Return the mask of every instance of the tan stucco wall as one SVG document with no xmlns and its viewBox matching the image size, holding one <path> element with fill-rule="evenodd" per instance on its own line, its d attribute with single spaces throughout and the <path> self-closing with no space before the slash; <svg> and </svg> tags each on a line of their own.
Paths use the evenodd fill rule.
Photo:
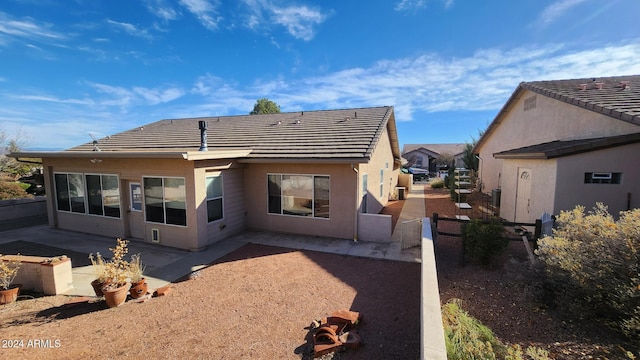
<svg viewBox="0 0 640 360">
<path fill-rule="evenodd" d="M 203 245 L 198 242 L 198 226 L 193 226 L 196 218 L 196 199 L 195 195 L 193 162 L 183 160 L 139 159 L 115 159 L 103 158 L 100 163 L 92 163 L 87 159 L 48 158 L 42 160 L 45 170 L 51 195 L 47 197 L 48 205 L 50 212 L 50 225 L 69 230 L 97 234 L 112 237 L 128 237 L 125 225 L 129 203 L 128 198 L 128 188 L 123 188 L 126 181 L 142 182 L 142 176 L 172 176 L 185 178 L 187 213 L 187 227 L 144 222 L 144 241 L 151 241 L 151 229 L 159 229 L 162 245 L 193 250 L 200 249 Z M 55 189 L 50 177 L 59 172 L 65 173 L 104 174 L 113 174 L 118 176 L 120 181 L 120 194 L 121 218 L 113 218 L 56 211 L 55 198 Z"/>
<path fill-rule="evenodd" d="M 561 210 L 571 210 L 577 205 L 584 205 L 588 211 L 595 206 L 595 202 L 602 202 L 608 206 L 610 214 L 617 216 L 620 211 L 627 210 L 627 196 L 631 193 L 631 208 L 640 208 L 640 168 L 638 164 L 637 157 L 640 152 L 640 143 L 623 146 L 594 152 L 585 153 L 558 159 L 558 185 L 555 202 L 554 213 L 558 214 Z M 622 173 L 622 179 L 620 184 L 584 184 L 584 172 L 617 172 Z"/>
<path fill-rule="evenodd" d="M 247 225 L 250 228 L 271 231 L 352 239 L 354 235 L 356 216 L 356 200 L 354 193 L 357 187 L 357 175 L 350 164 L 333 165 L 329 164 L 319 164 L 253 163 L 246 166 L 244 173 L 245 202 Z M 299 216 L 268 214 L 268 174 L 293 174 L 322 175 L 330 177 L 330 219 Z"/>
<path fill-rule="evenodd" d="M 503 185 L 501 193 L 500 217 L 510 221 L 526 223 L 533 223 L 545 212 L 553 213 L 555 193 L 556 172 L 557 164 L 556 160 L 505 160 L 503 164 L 502 177 Z M 528 216 L 516 218 L 516 202 L 521 200 L 516 198 L 517 191 L 518 172 L 519 168 L 527 168 L 531 170 L 531 192 Z"/>
<path fill-rule="evenodd" d="M 497 188 L 503 188 L 504 184 L 500 183 L 500 177 L 502 173 L 502 160 L 492 158 L 494 153 L 557 140 L 565 140 L 593 138 L 633 133 L 640 131 L 638 126 L 588 110 L 540 95 L 536 95 L 536 108 L 524 111 L 524 100 L 536 94 L 525 90 L 520 97 L 514 101 L 514 105 L 501 120 L 501 122 L 494 130 L 487 142 L 482 145 L 479 149 L 483 164 L 481 164 L 482 173 L 482 180 L 485 185 L 484 191 L 488 192 Z"/>
<path fill-rule="evenodd" d="M 388 202 L 389 197 L 394 195 L 398 181 L 399 169 L 394 170 L 393 155 L 389 139 L 388 131 L 385 128 L 368 164 L 359 164 L 357 167 L 359 174 L 359 194 L 363 194 L 362 183 L 362 174 L 368 174 L 368 179 L 367 190 L 368 194 L 367 207 L 367 213 L 379 213 Z M 384 170 L 384 179 L 382 179 L 383 187 L 382 196 L 380 196 L 380 187 L 381 181 L 380 174 L 380 170 Z M 361 199 L 359 195 L 359 200 L 358 207 L 360 207 Z"/>
</svg>

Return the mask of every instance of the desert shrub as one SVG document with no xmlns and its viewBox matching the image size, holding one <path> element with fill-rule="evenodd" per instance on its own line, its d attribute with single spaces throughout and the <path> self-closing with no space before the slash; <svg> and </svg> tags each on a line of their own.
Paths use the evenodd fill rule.
<svg viewBox="0 0 640 360">
<path fill-rule="evenodd" d="M 445 185 L 443 180 L 439 179 L 435 179 L 437 180 L 434 180 L 430 183 L 431 187 L 431 188 L 436 189 L 444 188 Z"/>
<path fill-rule="evenodd" d="M 509 241 L 503 234 L 503 226 L 496 218 L 486 222 L 476 219 L 462 225 L 462 235 L 465 251 L 471 258 L 478 261 L 483 265 L 488 265 L 494 257 L 500 255 L 506 248 Z"/>
<path fill-rule="evenodd" d="M 557 220 L 557 226 L 552 235 L 539 240 L 536 253 L 544 264 L 545 282 L 553 301 L 565 311 L 579 318 L 597 318 L 620 330 L 632 339 L 640 339 L 640 209 L 621 212 L 617 223 L 603 204 L 599 203 L 586 214 L 584 206 L 577 206 L 573 211 L 562 211 Z"/>
<path fill-rule="evenodd" d="M 445 341 L 447 354 L 447 358 L 451 360 L 484 359 L 497 359 L 518 360 L 527 359 L 540 360 L 549 359 L 548 354 L 545 350 L 534 347 L 528 347 L 526 350 L 527 357 L 524 357 L 523 351 L 519 345 L 506 346 L 497 338 L 490 329 L 474 318 L 461 308 L 459 299 L 452 299 L 442 306 L 441 310 L 445 335 Z"/>
<path fill-rule="evenodd" d="M 32 197 L 17 183 L 15 182 L 4 181 L 0 181 L 0 200 L 15 199 Z"/>
</svg>

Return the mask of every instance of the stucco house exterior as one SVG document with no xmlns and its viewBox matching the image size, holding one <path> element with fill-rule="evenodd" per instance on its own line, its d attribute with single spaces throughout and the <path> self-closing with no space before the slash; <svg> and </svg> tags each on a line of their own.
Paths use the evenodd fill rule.
<svg viewBox="0 0 640 360">
<path fill-rule="evenodd" d="M 619 212 L 640 206 L 640 163 L 637 158 L 640 151 L 640 75 L 548 81 L 521 82 L 476 144 L 474 152 L 480 156 L 480 175 L 485 190 L 500 189 L 500 217 L 510 221 L 534 223 L 544 212 L 557 215 L 561 210 L 572 210 L 577 204 L 592 209 L 597 201 L 604 203 L 615 217 Z"/>
<path fill-rule="evenodd" d="M 447 154 L 453 156 L 457 168 L 464 166 L 462 158 L 465 147 L 466 144 L 454 143 L 446 143 L 444 144 L 405 144 L 403 147 L 402 157 L 408 161 L 409 166 L 411 166 L 426 169 L 431 173 L 436 173 L 438 170 L 436 159 L 441 155 Z"/>
<path fill-rule="evenodd" d="M 378 213 L 394 192 L 398 181 L 400 157 L 393 107 L 379 107 L 272 114 L 161 120 L 63 151 L 13 153 L 14 157 L 42 157 L 46 187 L 49 224 L 57 228 L 156 243 L 195 251 L 215 242 L 248 229 L 352 239 L 370 240 L 371 232 L 360 229 L 360 217 L 366 213 Z"/>
</svg>

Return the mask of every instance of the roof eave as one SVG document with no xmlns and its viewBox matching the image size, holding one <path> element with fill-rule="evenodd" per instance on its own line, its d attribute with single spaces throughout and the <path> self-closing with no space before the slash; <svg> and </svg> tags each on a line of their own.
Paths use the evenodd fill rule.
<svg viewBox="0 0 640 360">
<path fill-rule="evenodd" d="M 546 160 L 550 158 L 546 153 L 542 152 L 539 152 L 535 153 L 520 153 L 506 154 L 496 153 L 492 156 L 496 159 L 525 159 Z"/>
</svg>

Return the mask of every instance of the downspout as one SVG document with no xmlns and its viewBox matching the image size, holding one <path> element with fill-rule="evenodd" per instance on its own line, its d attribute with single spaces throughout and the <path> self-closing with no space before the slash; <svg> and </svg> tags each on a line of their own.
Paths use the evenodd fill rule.
<svg viewBox="0 0 640 360">
<path fill-rule="evenodd" d="M 354 210 L 355 214 L 354 219 L 354 228 L 353 241 L 356 242 L 358 241 L 358 231 L 359 203 L 359 173 L 358 169 L 353 165 L 355 164 L 351 164 L 352 168 L 356 175 L 355 188 L 355 206 Z"/>
</svg>

